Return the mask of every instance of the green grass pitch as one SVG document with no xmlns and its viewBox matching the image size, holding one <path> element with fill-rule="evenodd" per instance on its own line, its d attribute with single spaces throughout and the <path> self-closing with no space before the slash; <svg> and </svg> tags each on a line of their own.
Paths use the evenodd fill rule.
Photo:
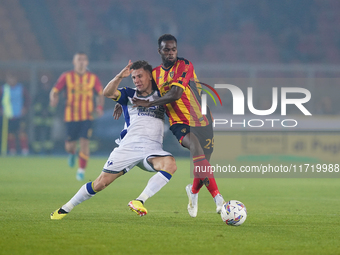
<svg viewBox="0 0 340 255">
<path fill-rule="evenodd" d="M 238 227 L 226 226 L 215 212 L 215 205 L 208 191 L 203 187 L 199 195 L 199 209 L 197 218 L 191 218 L 187 212 L 187 198 L 184 187 L 192 181 L 189 175 L 189 161 L 177 159 L 178 170 L 171 181 L 157 194 L 145 203 L 150 213 L 144 217 L 140 217 L 128 210 L 127 203 L 138 196 L 145 186 L 152 174 L 135 168 L 112 184 L 105 190 L 77 207 L 61 221 L 52 221 L 49 217 L 50 213 L 68 201 L 83 183 L 76 181 L 75 176 L 76 169 L 71 169 L 67 166 L 66 158 L 40 157 L 21 158 L 17 157 L 0 159 L 0 254 L 160 254 L 340 254 L 340 179 L 217 179 L 219 187 L 226 200 L 235 199 L 242 201 L 247 207 L 248 217 L 245 223 Z M 85 180 L 93 180 L 99 175 L 106 158 L 91 158 Z"/>
</svg>

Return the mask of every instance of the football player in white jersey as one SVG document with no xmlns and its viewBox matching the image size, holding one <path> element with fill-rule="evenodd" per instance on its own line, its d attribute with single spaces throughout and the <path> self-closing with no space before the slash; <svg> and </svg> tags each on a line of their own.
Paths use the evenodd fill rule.
<svg viewBox="0 0 340 255">
<path fill-rule="evenodd" d="M 147 214 L 147 210 L 144 206 L 145 201 L 156 193 L 167 184 L 177 169 L 175 159 L 170 153 L 163 150 L 162 148 L 164 128 L 164 110 L 163 106 L 156 106 L 147 108 L 143 107 L 133 107 L 132 98 L 137 98 L 152 101 L 160 97 L 152 82 L 152 67 L 145 61 L 137 61 L 133 63 L 129 61 L 128 65 L 106 85 L 103 91 L 103 95 L 118 102 L 122 105 L 127 128 L 127 132 L 120 142 L 118 147 L 112 151 L 99 176 L 95 181 L 84 184 L 79 190 L 71 199 L 71 200 L 51 214 L 51 219 L 61 219 L 67 215 L 75 206 L 92 197 L 98 192 L 104 189 L 116 179 L 126 173 L 136 165 L 147 171 L 156 172 L 149 180 L 143 192 L 136 199 L 129 202 L 128 207 L 142 217 Z M 118 89 L 121 80 L 131 75 L 131 76 L 136 89 L 126 87 Z"/>
</svg>

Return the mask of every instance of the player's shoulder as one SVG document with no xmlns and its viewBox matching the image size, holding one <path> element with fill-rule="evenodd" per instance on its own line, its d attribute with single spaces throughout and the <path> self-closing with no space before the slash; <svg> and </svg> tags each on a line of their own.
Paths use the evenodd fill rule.
<svg viewBox="0 0 340 255">
<path fill-rule="evenodd" d="M 118 89 L 128 91 L 134 91 L 135 93 L 136 89 L 135 88 L 127 87 L 122 87 Z"/>
<path fill-rule="evenodd" d="M 68 75 L 72 75 L 76 72 L 73 70 L 68 70 L 64 72 L 60 75 L 63 76 L 64 74 L 64 76 Z"/>
<path fill-rule="evenodd" d="M 123 88 L 119 88 L 120 91 L 124 93 L 127 93 L 125 94 L 129 97 L 133 97 L 136 91 L 137 90 L 129 87 L 121 87 Z"/>
<path fill-rule="evenodd" d="M 72 70 L 67 70 L 69 71 L 65 71 L 60 75 L 60 79 L 62 76 L 63 78 L 67 76 L 68 75 L 73 75 L 74 73 L 74 71 Z"/>
<path fill-rule="evenodd" d="M 71 78 L 69 77 L 73 77 L 74 72 L 73 70 L 69 70 L 64 72 L 59 76 L 59 77 L 58 81 L 61 82 L 65 81 L 67 78 L 67 77 Z"/>
<path fill-rule="evenodd" d="M 152 72 L 156 72 L 158 70 L 162 67 L 162 64 L 152 69 Z"/>
<path fill-rule="evenodd" d="M 94 77 L 98 78 L 98 76 L 94 73 L 90 71 L 87 70 L 86 73 L 87 75 L 91 77 L 91 76 Z"/>
<path fill-rule="evenodd" d="M 179 64 L 190 65 L 192 65 L 192 63 L 188 60 L 184 58 L 180 57 L 178 57 L 177 60 Z"/>
</svg>

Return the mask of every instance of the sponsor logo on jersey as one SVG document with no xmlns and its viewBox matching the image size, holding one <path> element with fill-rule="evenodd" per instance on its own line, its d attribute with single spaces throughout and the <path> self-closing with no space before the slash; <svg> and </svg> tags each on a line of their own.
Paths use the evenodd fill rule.
<svg viewBox="0 0 340 255">
<path fill-rule="evenodd" d="M 138 107 L 138 116 L 148 116 L 161 119 L 164 119 L 164 114 L 165 110 L 164 107 L 160 106 L 153 106 L 148 108 L 144 107 Z"/>
</svg>

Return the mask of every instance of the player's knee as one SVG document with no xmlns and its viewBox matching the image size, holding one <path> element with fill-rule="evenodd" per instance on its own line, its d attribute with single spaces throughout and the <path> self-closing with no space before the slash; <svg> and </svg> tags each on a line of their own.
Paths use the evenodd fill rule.
<svg viewBox="0 0 340 255">
<path fill-rule="evenodd" d="M 70 143 L 66 142 L 65 144 L 65 148 L 66 152 L 71 153 L 75 153 L 75 145 L 72 143 Z"/>
<path fill-rule="evenodd" d="M 182 142 L 182 143 L 185 147 L 189 149 L 192 155 L 202 155 L 203 153 L 203 151 L 198 139 L 193 133 L 188 133 L 184 138 Z"/>
<path fill-rule="evenodd" d="M 172 174 L 174 174 L 176 172 L 177 168 L 176 162 L 174 158 L 172 157 L 170 157 L 165 164 L 164 169 L 166 171 Z"/>
<path fill-rule="evenodd" d="M 176 172 L 177 168 L 176 164 L 172 165 L 170 165 L 164 169 L 166 171 L 170 173 L 170 174 L 174 174 Z"/>
<path fill-rule="evenodd" d="M 195 155 L 200 155 L 204 154 L 204 152 L 200 144 L 195 142 L 192 142 L 190 145 L 190 151 L 192 155 L 197 156 Z"/>
</svg>

